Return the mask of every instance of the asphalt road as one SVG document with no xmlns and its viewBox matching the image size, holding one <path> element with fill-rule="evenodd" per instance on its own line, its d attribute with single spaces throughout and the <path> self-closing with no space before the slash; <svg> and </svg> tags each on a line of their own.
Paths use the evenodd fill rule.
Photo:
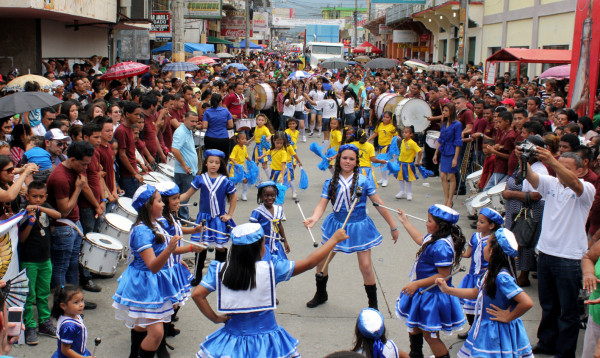
<svg viewBox="0 0 600 358">
<path fill-rule="evenodd" d="M 304 357 L 322 357 L 332 352 L 352 348 L 356 318 L 361 309 L 367 306 L 367 300 L 355 255 L 337 254 L 330 266 L 329 301 L 323 305 L 313 309 L 306 308 L 305 302 L 311 299 L 315 290 L 314 269 L 277 286 L 277 296 L 280 303 L 276 311 L 277 320 L 291 335 L 300 340 L 299 351 Z M 386 320 L 387 337 L 395 342 L 401 350 L 409 351 L 408 336 L 405 324 L 395 317 L 395 303 L 401 288 L 409 281 L 408 276 L 418 248 L 400 225 L 400 239 L 394 244 L 389 233 L 389 227 L 373 207 L 369 207 L 369 214 L 384 237 L 383 244 L 372 250 L 372 259 L 377 280 L 379 307 Z M 113 278 L 96 280 L 103 288 L 101 293 L 84 293 L 85 299 L 99 304 L 97 310 L 85 311 L 84 321 L 88 329 L 88 348 L 92 352 L 95 337 L 102 337 L 102 342 L 95 353 L 99 357 L 127 357 L 129 353 L 130 332 L 122 322 L 115 319 L 111 298 L 117 288 L 117 279 L 126 266 L 122 262 Z M 204 337 L 221 327 L 207 320 L 190 300 L 181 308 L 176 326 L 182 334 L 167 340 L 176 349 L 170 353 L 172 357 L 193 357 Z M 430 205 L 443 202 L 443 193 L 439 178 L 423 179 L 413 183 L 413 201 L 398 200 L 393 197 L 399 189 L 398 182 L 391 179 L 388 187 L 378 189 L 378 193 L 387 205 L 405 210 L 410 214 L 424 218 Z M 310 178 L 310 187 L 297 193 L 305 214 L 309 216 L 319 200 L 323 182 L 329 177 L 329 173 L 317 170 L 318 158 L 307 149 L 310 142 L 319 139 L 309 139 L 308 143 L 299 143 L 298 153 Z M 314 249 L 309 234 L 302 224 L 302 219 L 288 189 L 285 211 L 287 218 L 284 226 L 289 239 L 292 251 L 288 256 L 292 260 L 306 257 Z M 50 357 L 57 348 L 56 339 L 40 336 L 40 343 L 36 346 L 19 345 L 13 348 L 11 356 L 33 358 Z M 536 332 L 541 314 L 537 294 L 537 280 L 533 279 L 532 286 L 525 289 L 537 305 L 522 317 L 532 345 L 536 343 Z M 246 223 L 251 212 L 256 206 L 256 188 L 249 188 L 247 202 L 239 201 L 234 217 L 237 223 Z M 472 233 L 463 203 L 465 196 L 454 199 L 456 209 L 461 213 L 460 224 L 468 239 Z M 451 355 L 455 356 L 462 343 L 455 335 L 442 336 L 443 341 L 450 347 Z M 581 329 L 577 356 L 581 356 L 584 333 Z M 424 223 L 413 220 L 415 226 L 425 232 Z M 464 274 L 458 274 L 454 283 L 458 284 Z M 470 263 L 468 259 L 463 259 L 462 266 L 468 267 Z M 320 237 L 320 229 L 314 228 L 315 236 Z M 214 304 L 214 294 L 208 300 Z M 323 217 L 331 211 L 330 205 Z M 425 344 L 425 353 L 430 351 Z"/>
</svg>

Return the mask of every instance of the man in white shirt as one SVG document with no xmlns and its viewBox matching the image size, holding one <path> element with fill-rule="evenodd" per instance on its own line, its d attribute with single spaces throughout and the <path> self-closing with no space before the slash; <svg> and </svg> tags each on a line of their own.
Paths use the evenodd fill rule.
<svg viewBox="0 0 600 358">
<path fill-rule="evenodd" d="M 577 154 L 571 152 L 562 154 L 557 161 L 547 149 L 536 147 L 535 151 L 537 158 L 556 172 L 557 178 L 546 175 L 538 175 L 528 163 L 526 180 L 537 190 L 545 201 L 545 206 L 541 232 L 537 247 L 539 251 L 538 264 L 539 299 L 542 310 L 542 316 L 537 335 L 539 341 L 533 348 L 533 354 L 547 354 L 559 357 L 575 357 L 579 328 L 578 296 L 582 283 L 581 259 L 587 250 L 588 244 L 585 226 L 596 190 L 593 185 L 578 178 L 582 170 L 582 160 Z M 520 148 L 516 148 L 516 155 L 521 156 Z"/>
</svg>

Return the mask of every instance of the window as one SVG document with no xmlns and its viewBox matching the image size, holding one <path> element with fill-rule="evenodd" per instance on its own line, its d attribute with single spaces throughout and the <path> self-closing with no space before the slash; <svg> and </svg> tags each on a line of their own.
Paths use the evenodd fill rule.
<svg viewBox="0 0 600 358">
<path fill-rule="evenodd" d="M 563 50 L 567 50 L 569 49 L 569 45 L 548 45 L 541 48 L 546 49 L 552 49 Z M 551 64 L 545 63 L 547 64 L 542 64 L 542 72 L 546 71 L 547 70 L 552 67 L 561 65 L 563 64 Z"/>
<path fill-rule="evenodd" d="M 321 54 L 336 55 L 340 55 L 342 50 L 340 46 L 333 46 L 317 45 L 313 45 L 312 48 L 312 53 L 315 54 Z"/>
</svg>

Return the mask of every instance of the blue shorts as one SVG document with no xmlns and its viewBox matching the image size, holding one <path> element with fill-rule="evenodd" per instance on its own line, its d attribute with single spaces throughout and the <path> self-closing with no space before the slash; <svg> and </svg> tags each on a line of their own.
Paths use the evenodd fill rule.
<svg viewBox="0 0 600 358">
<path fill-rule="evenodd" d="M 322 110 L 318 110 L 313 108 L 310 113 L 312 114 L 316 114 L 317 116 L 320 115 L 322 116 L 323 112 Z"/>
</svg>

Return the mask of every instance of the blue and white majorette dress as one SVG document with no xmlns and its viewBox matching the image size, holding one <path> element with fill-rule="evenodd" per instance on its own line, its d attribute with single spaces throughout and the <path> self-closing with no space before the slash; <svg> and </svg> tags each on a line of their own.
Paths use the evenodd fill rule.
<svg viewBox="0 0 600 358">
<path fill-rule="evenodd" d="M 384 355 L 379 357 L 383 358 L 398 358 L 399 356 L 399 351 L 397 347 L 393 341 L 388 339 L 384 345 L 383 344 L 382 353 Z M 356 353 L 363 354 L 363 350 L 359 349 Z"/>
<path fill-rule="evenodd" d="M 521 319 L 519 318 L 507 323 L 491 320 L 491 315 L 485 311 L 493 305 L 504 310 L 510 307 L 515 307 L 517 303 L 512 298 L 524 291 L 516 283 L 515 279 L 508 271 L 502 269 L 495 279 L 496 291 L 494 300 L 486 294 L 484 285 L 486 274 L 478 281 L 477 286 L 480 290 L 477 300 L 477 313 L 473 326 L 469 332 L 468 337 L 458 353 L 458 357 L 462 358 L 473 357 L 492 357 L 496 358 L 513 357 L 533 357 L 532 350 L 525 328 Z"/>
<path fill-rule="evenodd" d="M 167 267 L 173 269 L 179 287 L 185 300 L 187 300 L 191 295 L 192 288 L 190 283 L 194 276 L 186 266 L 181 261 L 181 255 L 171 255 L 167 262 Z M 168 245 L 171 236 L 183 236 L 182 228 L 180 222 L 171 215 L 171 219 L 174 225 L 170 225 L 168 221 L 164 217 L 157 220 L 160 224 L 167 235 L 165 235 L 166 245 Z M 183 241 L 178 241 L 178 247 L 183 246 Z"/>
<path fill-rule="evenodd" d="M 69 345 L 74 352 L 83 356 L 91 356 L 91 353 L 86 349 L 87 335 L 87 329 L 84 324 L 82 318 L 79 314 L 74 318 L 62 315 L 57 322 L 57 330 L 56 330 L 58 339 L 57 341 L 58 349 L 52 356 L 52 358 L 68 358 L 61 351 L 61 343 Z"/>
<path fill-rule="evenodd" d="M 166 243 L 156 243 L 155 236 L 151 229 L 142 224 L 140 224 L 132 228 L 129 239 L 130 253 L 130 264 L 118 280 L 119 284 L 116 292 L 113 296 L 113 306 L 116 310 L 115 317 L 120 320 L 124 320 L 127 327 L 132 328 L 136 326 L 144 327 L 159 322 L 170 322 L 171 316 L 174 312 L 173 305 L 183 305 L 185 299 L 184 290 L 178 286 L 176 276 L 173 269 L 168 267 L 168 263 L 156 274 L 152 273 L 140 255 L 144 250 L 152 249 L 157 257 L 166 247 Z"/>
<path fill-rule="evenodd" d="M 199 211 L 196 221 L 199 225 L 202 220 L 206 220 L 206 227 L 225 233 L 229 233 L 227 226 L 235 227 L 235 222 L 231 219 L 226 222 L 221 221 L 220 216 L 227 214 L 226 207 L 226 202 L 227 196 L 236 192 L 235 186 L 227 177 L 220 175 L 216 178 L 210 178 L 208 174 L 204 173 L 195 177 L 190 185 L 195 189 L 200 190 Z M 215 232 L 207 230 L 202 233 L 192 234 L 192 240 L 200 241 L 208 245 L 220 248 L 225 247 L 229 241 L 229 237 Z"/>
<path fill-rule="evenodd" d="M 439 330 L 447 334 L 451 334 L 455 330 L 461 329 L 466 320 L 461 308 L 459 299 L 444 293 L 440 291 L 439 287 L 435 286 L 421 294 L 422 288 L 410 296 L 401 292 L 396 303 L 396 315 L 405 320 L 410 333 L 415 328 L 425 331 L 431 332 L 434 337 Z M 452 237 L 437 239 L 433 244 L 428 245 L 416 260 L 410 275 L 412 281 L 424 279 L 438 274 L 438 267 L 446 268 L 452 266 L 455 254 Z M 432 239 L 430 233 L 423 238 L 423 245 Z M 452 287 L 451 278 L 447 284 Z"/>
<path fill-rule="evenodd" d="M 333 251 L 336 252 L 341 252 L 349 254 L 355 252 L 365 251 L 381 244 L 382 240 L 382 236 L 377 230 L 374 223 L 366 213 L 366 202 L 368 197 L 376 194 L 375 186 L 374 182 L 363 175 L 359 175 L 356 187 L 362 187 L 363 192 L 352 213 L 345 228 L 346 232 L 349 237 L 347 240 L 337 244 Z M 350 193 L 354 174 L 345 179 L 340 174 L 335 200 L 333 206 L 333 212 L 327 216 L 322 225 L 322 244 L 328 241 L 335 232 L 342 227 L 348 213 L 352 205 L 354 199 Z M 322 192 L 321 197 L 331 200 L 328 194 L 329 186 L 332 179 L 331 178 L 325 181 Z"/>
<path fill-rule="evenodd" d="M 483 250 L 487 244 L 488 236 L 482 237 L 480 232 L 475 232 L 468 243 L 471 248 L 471 263 L 469 273 L 463 278 L 458 287 L 459 288 L 474 288 L 479 280 L 484 274 L 489 263 L 484 259 Z M 476 300 L 466 299 L 460 299 L 461 304 L 465 314 L 475 315 L 475 308 Z"/>
<path fill-rule="evenodd" d="M 235 291 L 224 286 L 219 277 L 219 273 L 223 264 L 215 261 L 210 263 L 207 274 L 203 278 L 200 284 L 211 292 L 216 290 L 217 298 L 217 311 L 231 317 L 222 328 L 206 337 L 205 342 L 201 343 L 197 358 L 206 358 L 222 357 L 235 358 L 264 357 L 290 358 L 300 356 L 296 349 L 299 342 L 277 324 L 274 313 L 276 306 L 276 284 L 290 279 L 294 271 L 295 262 L 282 259 L 274 261 L 256 261 L 256 288 L 247 290 Z"/>
<path fill-rule="evenodd" d="M 265 237 L 265 244 L 266 252 L 263 258 L 265 260 L 271 260 L 280 258 L 287 259 L 287 256 L 280 241 L 276 238 L 282 237 L 275 228 L 277 224 L 281 222 L 284 216 L 283 206 L 275 204 L 273 206 L 273 214 L 262 204 L 252 211 L 249 221 L 254 223 L 258 223 L 261 225 L 265 235 L 270 237 Z"/>
</svg>

